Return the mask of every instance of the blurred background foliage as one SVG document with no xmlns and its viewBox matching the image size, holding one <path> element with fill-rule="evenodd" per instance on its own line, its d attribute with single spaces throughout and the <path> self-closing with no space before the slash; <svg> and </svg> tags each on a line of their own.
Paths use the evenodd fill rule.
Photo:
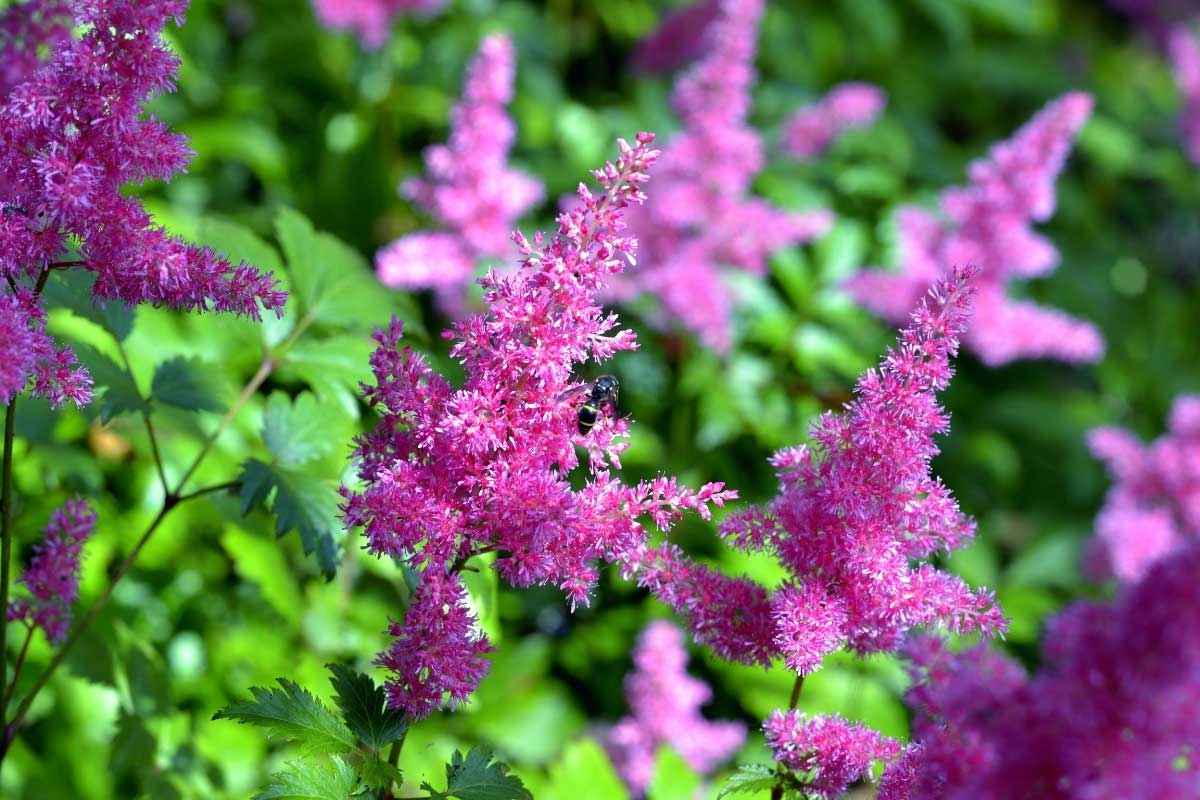
<svg viewBox="0 0 1200 800">
<path fill-rule="evenodd" d="M 1031 663 L 1042 619 L 1073 598 L 1105 592 L 1080 578 L 1079 555 L 1108 482 L 1083 445 L 1088 427 L 1112 422 L 1155 437 L 1174 394 L 1200 388 L 1195 346 L 1200 339 L 1200 174 L 1186 159 L 1174 134 L 1180 100 L 1161 58 L 1122 18 L 1094 0 L 793 0 L 771 3 L 761 33 L 754 118 L 775 152 L 755 189 L 785 206 L 829 205 L 840 217 L 833 231 L 813 246 L 777 254 L 769 281 L 742 281 L 737 343 L 729 358 L 717 357 L 683 335 L 641 326 L 636 306 L 622 314 L 643 345 L 613 363 L 635 434 L 624 468 L 628 481 L 663 470 L 687 481 L 725 480 L 751 502 L 770 498 L 776 487 L 765 458 L 776 447 L 804 441 L 808 421 L 847 400 L 856 375 L 875 362 L 893 334 L 835 287 L 858 265 L 895 263 L 893 211 L 902 202 L 931 202 L 940 187 L 963 180 L 966 164 L 1069 88 L 1093 92 L 1097 107 L 1059 184 L 1059 209 L 1044 230 L 1063 252 L 1061 269 L 1021 291 L 1098 324 L 1108 340 L 1108 356 L 1094 368 L 1027 362 L 990 370 L 965 355 L 945 400 L 954 422 L 935 468 L 979 522 L 979 540 L 948 563 L 972 582 L 996 587 L 1013 626 L 1004 647 Z M 197 485 L 232 480 L 246 456 L 272 460 L 258 434 L 271 408 L 312 422 L 304 468 L 330 494 L 344 476 L 349 439 L 363 424 L 354 386 L 366 377 L 370 327 L 399 312 L 417 344 L 445 369 L 444 323 L 426 298 L 399 296 L 373 284 L 367 266 L 378 246 L 429 221 L 395 193 L 399 179 L 421 172 L 421 147 L 444 138 L 465 63 L 485 32 L 508 30 L 519 52 L 514 161 L 546 182 L 548 200 L 522 228 L 549 229 L 557 201 L 612 152 L 612 139 L 646 128 L 668 136 L 676 124 L 666 105 L 672 77 L 630 71 L 630 50 L 672 4 L 655 0 L 455 0 L 441 17 L 401 21 L 385 48 L 365 52 L 352 36 L 322 31 L 305 0 L 193 1 L 184 26 L 169 33 L 183 61 L 178 93 L 157 99 L 153 110 L 190 137 L 197 155 L 187 176 L 143 190 L 150 208 L 170 229 L 296 276 L 278 209 L 292 206 L 349 247 L 327 240 L 314 267 L 333 281 L 350 274 L 350 319 L 317 320 L 213 449 Z M 331 692 L 324 664 L 338 660 L 368 669 L 408 591 L 403 570 L 365 555 L 352 535 L 336 541 L 339 571 L 328 581 L 295 534 L 274 539 L 274 519 L 260 510 L 243 517 L 237 498 L 218 493 L 179 509 L 151 543 L 109 607 L 32 709 L 33 723 L 11 753 L 0 789 L 12 798 L 248 797 L 290 753 L 248 727 L 210 719 L 217 709 L 284 675 L 326 699 Z M 622 685 L 634 636 L 665 609 L 611 573 L 589 607 L 570 615 L 558 591 L 501 589 L 486 570 L 470 586 L 485 627 L 498 646 L 490 673 L 470 707 L 414 726 L 399 764 L 413 786 L 436 776 L 455 747 L 485 743 L 510 762 L 538 798 L 621 798 L 624 792 L 589 733 L 625 713 Z M 103 591 L 107 571 L 132 545 L 162 499 L 140 419 L 126 413 L 102 425 L 99 407 L 60 415 L 24 401 L 19 416 L 19 553 L 24 560 L 52 508 L 75 491 L 93 498 L 102 522 L 86 558 L 81 608 Z M 176 477 L 270 347 L 293 328 L 140 309 L 124 347 L 144 392 L 157 365 L 178 355 L 198 358 L 221 405 L 213 412 L 160 411 L 166 462 Z M 781 122 L 797 105 L 848 79 L 871 81 L 888 91 L 889 108 L 875 127 L 848 135 L 813 165 L 790 162 L 774 147 Z M 903 672 L 892 658 L 835 658 L 806 684 L 802 709 L 842 712 L 896 736 L 907 731 Z M 757 721 L 788 698 L 790 675 L 725 665 L 696 650 L 691 669 L 714 684 L 713 717 Z M 723 549 L 709 524 L 691 520 L 676 535 L 688 550 L 771 582 L 772 566 Z M 51 329 L 118 358 L 112 340 L 93 322 L 59 310 Z M 664 753 L 651 798 L 686 797 L 696 781 L 675 755 Z M 52 654 L 40 636 L 30 654 L 31 676 Z M 765 760 L 761 736 L 752 736 L 740 761 Z"/>
</svg>

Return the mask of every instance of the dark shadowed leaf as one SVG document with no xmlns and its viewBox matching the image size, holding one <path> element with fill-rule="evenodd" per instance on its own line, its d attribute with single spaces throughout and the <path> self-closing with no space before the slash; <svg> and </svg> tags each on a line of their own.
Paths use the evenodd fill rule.
<svg viewBox="0 0 1200 800">
<path fill-rule="evenodd" d="M 276 533 L 281 536 L 293 530 L 298 531 L 304 551 L 308 555 L 315 554 L 323 574 L 330 578 L 336 573 L 342 529 L 338 517 L 338 494 L 320 478 L 297 470 L 250 459 L 244 465 L 238 480 L 241 485 L 242 510 L 244 514 L 256 507 L 264 507 L 274 491 L 270 509 L 276 516 Z"/>
<path fill-rule="evenodd" d="M 532 796 L 517 776 L 509 774 L 508 766 L 500 762 L 493 762 L 491 750 L 476 747 L 471 749 L 465 757 L 456 751 L 446 766 L 447 790 L 437 791 L 429 783 L 423 783 L 421 788 L 440 800 L 451 797 L 461 800 L 532 800 Z"/>
<path fill-rule="evenodd" d="M 216 389 L 218 384 L 212 367 L 196 358 L 176 357 L 159 365 L 153 377 L 151 395 L 152 400 L 188 410 L 203 411 L 219 411 L 223 407 Z"/>
<path fill-rule="evenodd" d="M 331 679 L 335 692 L 335 701 L 342 713 L 343 719 L 352 732 L 361 740 L 378 751 L 405 736 L 408 727 L 402 713 L 386 708 L 386 695 L 382 687 L 376 686 L 370 677 L 341 664 L 330 664 Z"/>
</svg>

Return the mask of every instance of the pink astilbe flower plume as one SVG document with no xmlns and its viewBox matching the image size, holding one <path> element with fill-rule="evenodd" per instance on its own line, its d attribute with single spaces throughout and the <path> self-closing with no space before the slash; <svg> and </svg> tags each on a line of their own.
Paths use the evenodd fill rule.
<svg viewBox="0 0 1200 800">
<path fill-rule="evenodd" d="M 669 745 L 698 773 L 708 775 L 738 750 L 746 738 L 746 728 L 742 723 L 709 721 L 701 715 L 699 708 L 712 698 L 710 686 L 686 673 L 687 653 L 681 631 L 669 622 L 653 621 L 642 632 L 633 655 L 635 670 L 625 678 L 626 695 L 632 715 L 623 718 L 605 735 L 604 742 L 622 779 L 634 794 L 640 796 L 652 781 L 658 747 Z"/>
<path fill-rule="evenodd" d="M 417 599 L 403 622 L 394 627 L 398 644 L 380 660 L 394 671 L 389 690 L 393 705 L 418 718 L 430 714 L 447 691 L 453 701 L 464 701 L 482 676 L 487 640 L 471 623 L 456 572 L 475 554 L 498 552 L 492 567 L 511 585 L 553 584 L 565 592 L 571 604 L 586 603 L 601 561 L 618 561 L 644 544 L 647 534 L 638 519 L 645 517 L 663 529 L 689 509 L 707 517 L 709 505 L 737 496 L 712 483 L 692 492 L 666 476 L 626 487 L 614 475 L 629 423 L 604 416 L 585 437 L 578 434 L 578 406 L 585 389 L 575 368 L 589 359 L 600 362 L 637 345 L 632 331 L 616 331 L 617 318 L 596 304 L 598 294 L 632 257 L 637 242 L 622 234 L 625 209 L 644 200 L 640 187 L 657 155 L 651 134 L 640 134 L 632 147 L 621 140 L 619 159 L 594 173 L 604 192 L 597 197 L 580 185 L 578 206 L 559 216 L 556 236 L 515 237 L 523 258 L 515 273 L 490 272 L 482 281 L 488 313 L 469 316 L 448 333 L 466 378 L 458 389 L 431 369 L 420 355 L 400 345 L 400 323 L 376 334 L 379 347 L 371 358 L 375 381 L 364 396 L 381 416 L 376 429 L 356 442 L 362 490 L 344 490 L 346 525 L 363 526 L 369 551 L 403 560 L 436 588 L 417 588 Z M 577 490 L 568 477 L 579 462 L 575 445 L 588 449 L 589 479 Z M 420 641 L 420 654 L 408 652 Z"/>
<path fill-rule="evenodd" d="M 1193 161 L 1200 166 L 1200 35 L 1185 25 L 1172 28 L 1167 41 L 1168 54 L 1173 70 L 1176 82 L 1184 99 L 1184 110 L 1179 123 L 1186 150 Z"/>
<path fill-rule="evenodd" d="M 1094 428 L 1087 437 L 1092 454 L 1105 463 L 1114 481 L 1096 521 L 1096 536 L 1092 541 L 1085 565 L 1094 578 L 1114 578 L 1126 582 L 1137 581 L 1157 561 L 1190 541 L 1200 540 L 1200 395 L 1182 395 L 1175 400 L 1168 423 L 1168 432 L 1149 445 L 1144 445 L 1129 432 L 1113 427 Z"/>
<path fill-rule="evenodd" d="M 78 595 L 79 568 L 83 543 L 94 533 L 96 515 L 87 502 L 79 498 L 68 501 L 53 514 L 46 528 L 43 542 L 35 546 L 34 557 L 20 579 L 31 597 L 12 600 L 6 612 L 9 621 L 20 621 L 31 627 L 41 627 L 52 643 L 59 644 L 65 639 L 71 621 L 71 607 Z"/>
<path fill-rule="evenodd" d="M 1032 223 L 1045 221 L 1053 214 L 1055 203 L 1054 183 L 1065 162 L 1073 139 L 1090 115 L 1093 99 L 1083 92 L 1068 93 L 1047 105 L 1009 140 L 993 146 L 987 158 L 973 162 L 968 171 L 970 184 L 942 191 L 939 215 L 913 205 L 901 209 L 898 215 L 900 262 L 898 273 L 869 270 L 856 275 L 846 284 L 854 298 L 890 322 L 900 320 L 935 279 L 960 266 L 973 265 L 981 270 L 976 282 L 978 292 L 972 324 L 962 342 L 984 362 L 994 366 L 1025 358 L 1049 358 L 1077 362 L 1095 361 L 1103 354 L 1104 342 L 1095 326 L 1054 309 L 1007 297 L 1008 284 L 1047 274 L 1057 266 L 1060 257 L 1053 244 L 1032 229 Z"/>
<path fill-rule="evenodd" d="M 183 170 L 191 156 L 182 137 L 142 110 L 144 102 L 172 88 L 178 62 L 161 37 L 166 21 L 181 18 L 186 2 L 115 0 L 106 3 L 33 1 L 10 7 L 0 18 L 0 54 L 7 90 L 0 98 L 0 260 L 2 325 L 15 332 L 2 343 L 6 352 L 33 336 L 34 345 L 18 369 L 8 363 L 0 391 L 10 398 L 32 376 L 39 392 L 57 401 L 87 402 L 86 382 L 67 349 L 55 351 L 45 336 L 37 296 L 23 289 L 51 269 L 82 269 L 95 273 L 94 297 L 191 310 L 219 310 L 259 317 L 261 307 L 281 312 L 285 297 L 273 280 L 245 263 L 235 266 L 206 248 L 193 247 L 155 227 L 137 199 L 122 192 L 126 184 L 169 178 Z M 74 248 L 78 259 L 66 256 Z"/>
<path fill-rule="evenodd" d="M 450 142 L 432 146 L 424 152 L 428 177 L 405 181 L 402 193 L 427 210 L 446 228 L 440 232 L 418 232 L 399 238 L 381 250 L 376 257 L 378 277 L 388 287 L 410 289 L 435 289 L 444 308 L 459 317 L 466 289 L 474 275 L 475 260 L 485 256 L 501 256 L 511 251 L 510 233 L 516 221 L 543 197 L 543 187 L 537 180 L 508 166 L 507 159 L 516 134 L 515 125 L 505 110 L 513 95 L 515 56 L 511 41 L 501 34 L 486 37 L 468 69 L 462 98 L 452 112 Z"/>
<path fill-rule="evenodd" d="M 938 451 L 933 437 L 948 430 L 948 419 L 935 398 L 951 377 L 950 357 L 956 352 L 969 307 L 968 274 L 958 273 L 936 284 L 877 371 L 868 372 L 858 381 L 857 397 L 840 416 L 828 412 L 812 429 L 813 444 L 780 450 L 772 459 L 782 487 L 778 496 L 765 506 L 734 511 L 721 525 L 722 535 L 736 548 L 773 552 L 790 573 L 787 581 L 772 592 L 744 578 L 729 577 L 693 562 L 671 544 L 637 550 L 628 557 L 624 571 L 686 618 L 696 640 L 727 659 L 766 665 L 779 656 L 801 676 L 817 669 L 825 655 L 845 645 L 860 654 L 895 650 L 910 629 L 937 624 L 956 632 L 977 631 L 990 635 L 1002 632 L 1006 623 L 989 592 L 969 589 L 960 579 L 921 561 L 937 552 L 963 547 L 973 536 L 974 521 L 962 514 L 948 489 L 930 473 L 930 460 Z"/>
<path fill-rule="evenodd" d="M 16 294 L 0 294 L 0 404 L 7 405 L 31 383 L 33 395 L 47 399 L 53 407 L 59 407 L 69 400 L 81 407 L 91 401 L 93 384 L 90 376 L 78 363 L 70 347 L 56 348 L 45 328 L 45 316 L 31 291 L 18 287 Z"/>
<path fill-rule="evenodd" d="M 768 747 L 772 750 L 775 759 L 796 774 L 805 797 L 833 800 L 842 796 L 851 783 L 870 777 L 873 761 L 894 759 L 902 751 L 899 743 L 863 725 L 849 722 L 837 715 L 821 715 L 809 717 L 795 710 L 784 712 L 776 709 L 763 725 Z"/>
<path fill-rule="evenodd" d="M 1200 789 L 1200 717 L 1195 712 L 1200 706 L 1200 543 L 1193 542 L 1151 567 L 1139 582 L 1126 587 L 1112 603 L 1076 602 L 1050 621 L 1043 646 L 1044 668 L 1030 677 L 1019 665 L 981 645 L 956 655 L 937 639 L 918 639 L 909 648 L 916 683 L 906 699 L 915 712 L 913 746 L 884 772 L 879 800 L 975 800 L 1113 798 L 1190 798 Z"/>
<path fill-rule="evenodd" d="M 783 136 L 783 145 L 786 151 L 800 160 L 808 160 L 814 158 L 827 150 L 833 142 L 847 131 L 868 126 L 881 114 L 886 105 L 886 95 L 880 88 L 865 83 L 849 82 L 835 86 L 823 99 L 799 109 L 787 122 Z"/>
<path fill-rule="evenodd" d="M 678 79 L 671 102 L 683 126 L 666 148 L 656 176 L 656 189 L 646 206 L 631 216 L 631 225 L 641 244 L 639 263 L 614 294 L 623 299 L 642 291 L 656 298 L 661 305 L 662 321 L 680 324 L 697 335 L 704 344 L 723 352 L 731 347 L 733 295 L 723 277 L 729 269 L 764 275 L 772 252 L 816 238 L 831 226 L 833 217 L 827 210 L 798 212 L 781 209 L 748 194 L 752 180 L 764 163 L 762 138 L 746 121 L 750 109 L 757 35 L 764 0 L 720 0 L 717 16 L 708 28 L 703 58 Z"/>
<path fill-rule="evenodd" d="M 665 72 L 676 69 L 702 54 L 708 27 L 717 17 L 720 11 L 720 0 L 699 0 L 691 5 L 673 10 L 664 15 L 658 27 L 639 42 L 631 58 L 634 67 L 645 72 Z"/>
<path fill-rule="evenodd" d="M 313 0 L 314 9 L 321 24 L 328 28 L 353 31 L 367 48 L 378 48 L 387 42 L 392 25 L 398 17 L 407 14 L 429 15 L 442 10 L 448 0 Z"/>
</svg>

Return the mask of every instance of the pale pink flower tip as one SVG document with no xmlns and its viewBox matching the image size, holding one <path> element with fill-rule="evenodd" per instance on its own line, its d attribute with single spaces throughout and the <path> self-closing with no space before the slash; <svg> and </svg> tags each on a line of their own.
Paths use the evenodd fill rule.
<svg viewBox="0 0 1200 800">
<path fill-rule="evenodd" d="M 1099 428 L 1089 432 L 1088 443 L 1093 454 L 1105 463 L 1114 481 L 1096 521 L 1096 534 L 1088 550 L 1086 568 L 1095 577 L 1131 582 L 1141 578 L 1152 565 L 1188 542 L 1200 538 L 1200 395 L 1183 395 L 1175 399 L 1168 423 L 1167 433 L 1145 446 L 1128 432 L 1114 428 Z"/>
<path fill-rule="evenodd" d="M 1031 226 L 1052 216 L 1055 205 L 1055 182 L 1064 165 L 1073 140 L 1090 115 L 1093 101 L 1088 93 L 1071 92 L 1050 103 L 1006 141 L 991 147 L 987 158 L 974 161 L 968 169 L 969 184 L 942 191 L 938 215 L 917 207 L 902 207 L 897 216 L 900 258 L 899 273 L 866 270 L 852 277 L 845 286 L 858 301 L 887 320 L 897 323 L 934 278 L 962 266 L 976 266 L 980 274 L 974 281 L 978 294 L 972 325 L 963 343 L 986 363 L 993 366 L 1028 358 L 1050 358 L 1072 362 L 1092 362 L 1104 355 L 1104 341 L 1095 325 L 1055 309 L 1008 297 L 1009 284 L 1048 274 L 1058 266 L 1059 252 Z"/>
<path fill-rule="evenodd" d="M 881 114 L 886 105 L 886 94 L 879 88 L 870 84 L 855 82 L 847 82 L 836 86 L 822 99 L 798 110 L 786 124 L 783 136 L 785 150 L 802 161 L 814 158 L 827 150 L 835 140 L 847 131 L 868 126 Z"/>
<path fill-rule="evenodd" d="M 449 143 L 430 146 L 424 152 L 426 177 L 406 180 L 400 189 L 404 195 L 428 211 L 444 230 L 411 234 L 383 248 L 375 260 L 381 282 L 397 288 L 438 290 L 444 310 L 457 318 L 465 307 L 464 296 L 474 274 L 474 265 L 480 258 L 512 255 L 511 233 L 517 220 L 543 199 L 542 183 L 508 166 L 507 159 L 517 131 L 505 108 L 512 98 L 516 63 L 513 45 L 507 36 L 496 34 L 485 37 L 467 70 L 462 97 L 451 112 L 451 133 Z"/>
<path fill-rule="evenodd" d="M 644 630 L 634 651 L 635 670 L 626 677 L 626 694 L 632 714 L 619 721 L 605 736 L 604 742 L 622 779 L 636 796 L 644 792 L 652 779 L 658 747 L 669 745 L 697 772 L 708 775 L 735 753 L 745 741 L 746 729 L 741 723 L 708 721 L 700 713 L 699 708 L 711 698 L 711 688 L 686 672 L 687 653 L 681 631 L 669 623 L 655 620 Z"/>
<path fill-rule="evenodd" d="M 768 747 L 773 751 L 774 758 L 796 774 L 803 784 L 805 796 L 833 800 L 841 797 L 850 784 L 870 777 L 872 765 L 877 760 L 889 760 L 899 755 L 901 748 L 897 742 L 861 724 L 849 722 L 837 715 L 819 715 L 810 717 L 795 710 L 775 710 L 763 724 Z"/>
<path fill-rule="evenodd" d="M 431 14 L 440 11 L 446 4 L 448 0 L 313 0 L 314 9 L 321 24 L 329 28 L 350 30 L 356 33 L 367 48 L 378 48 L 387 42 L 391 27 L 397 18 L 406 14 Z"/>
<path fill-rule="evenodd" d="M 65 638 L 71 622 L 71 608 L 78 595 L 79 568 L 83 543 L 93 534 L 97 516 L 88 503 L 79 497 L 68 501 L 53 514 L 46 528 L 43 542 L 35 546 L 33 558 L 19 580 L 32 597 L 14 599 L 6 611 L 9 622 L 20 621 L 32 627 L 41 627 L 53 644 L 60 644 Z"/>
<path fill-rule="evenodd" d="M 703 344 L 723 353 L 732 347 L 734 294 L 725 277 L 736 270 L 760 276 L 767 272 L 771 253 L 821 237 L 832 225 L 833 215 L 827 210 L 799 211 L 779 208 L 749 193 L 753 179 L 765 164 L 761 134 L 748 124 L 758 31 L 764 0 L 721 0 L 713 5 L 714 18 L 707 26 L 700 59 L 677 79 L 671 101 L 683 128 L 667 145 L 655 177 L 656 185 L 646 206 L 630 216 L 630 228 L 640 245 L 639 261 L 612 294 L 625 299 L 641 291 L 659 301 L 659 312 L 652 321 L 663 326 L 679 325 L 695 334 Z"/>
<path fill-rule="evenodd" d="M 1181 117 L 1180 126 L 1186 149 L 1193 162 L 1200 165 L 1200 35 L 1185 26 L 1179 26 L 1171 30 L 1168 39 L 1168 54 L 1174 71 L 1175 79 L 1184 100 L 1184 110 Z"/>
</svg>

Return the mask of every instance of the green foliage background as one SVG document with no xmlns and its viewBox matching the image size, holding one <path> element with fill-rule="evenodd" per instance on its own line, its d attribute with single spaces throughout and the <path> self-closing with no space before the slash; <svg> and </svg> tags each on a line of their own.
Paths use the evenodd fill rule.
<svg viewBox="0 0 1200 800">
<path fill-rule="evenodd" d="M 365 53 L 352 37 L 319 30 L 305 0 L 194 1 L 184 27 L 169 32 L 184 62 L 177 93 L 155 101 L 155 111 L 189 136 L 197 155 L 188 174 L 144 190 L 147 203 L 168 228 L 267 267 L 286 268 L 298 301 L 283 322 L 266 325 L 141 309 L 124 344 L 137 386 L 109 389 L 112 420 L 101 426 L 102 405 L 61 415 L 24 400 L 18 413 L 18 554 L 25 560 L 53 506 L 79 491 L 95 502 L 102 523 L 86 557 L 81 610 L 105 589 L 107 572 L 130 549 L 163 499 L 140 418 L 120 411 L 171 382 L 154 378 L 158 365 L 183 356 L 174 385 L 194 412 L 153 397 L 169 475 L 178 477 L 266 352 L 276 352 L 309 311 L 313 315 L 260 392 L 220 438 L 197 476 L 197 487 L 232 480 L 250 458 L 275 486 L 292 481 L 307 501 L 281 529 L 306 531 L 275 538 L 276 517 L 226 492 L 187 503 L 157 533 L 105 612 L 37 702 L 0 780 L 3 795 L 15 798 L 247 798 L 298 751 L 212 713 L 285 676 L 327 701 L 334 695 L 325 664 L 340 661 L 368 670 L 409 590 L 403 570 L 362 554 L 354 537 L 326 539 L 351 437 L 363 424 L 354 386 L 367 376 L 370 328 L 399 313 L 418 344 L 444 366 L 443 322 L 424 298 L 395 295 L 371 284 L 368 263 L 378 246 L 429 221 L 395 194 L 398 180 L 421 171 L 420 148 L 444 137 L 464 64 L 485 32 L 511 31 L 519 54 L 516 162 L 544 179 L 549 199 L 522 228 L 548 229 L 557 199 L 611 153 L 613 138 L 647 128 L 667 138 L 675 125 L 666 104 L 672 76 L 636 75 L 626 67 L 630 49 L 667 8 L 651 0 L 456 0 L 442 17 L 400 23 L 386 48 Z M 848 136 L 814 166 L 774 157 L 755 189 L 786 206 L 830 205 L 840 216 L 835 231 L 813 246 L 778 254 L 770 281 L 747 284 L 734 354 L 722 360 L 681 336 L 655 333 L 626 311 L 644 346 L 615 360 L 624 408 L 635 420 L 627 479 L 664 471 L 688 481 L 725 480 L 756 502 L 775 491 L 766 457 L 774 448 L 803 441 L 808 420 L 848 399 L 853 380 L 882 353 L 892 333 L 834 288 L 857 265 L 894 263 L 891 213 L 899 202 L 931 202 L 940 187 L 962 180 L 966 163 L 1066 89 L 1094 92 L 1097 107 L 1061 180 L 1059 210 L 1044 229 L 1063 252 L 1060 270 L 1026 288 L 1030 296 L 1097 322 L 1109 342 L 1108 356 L 1092 368 L 1025 362 L 988 370 L 966 355 L 946 399 L 954 426 L 935 468 L 979 522 L 979 541 L 949 564 L 973 582 L 996 587 L 1013 626 L 1004 647 L 1035 665 L 1040 621 L 1073 598 L 1107 592 L 1082 580 L 1077 563 L 1108 481 L 1083 447 L 1088 427 L 1115 422 L 1154 437 L 1176 392 L 1199 390 L 1200 172 L 1185 159 L 1174 132 L 1180 101 L 1162 60 L 1116 15 L 1093 0 L 796 0 L 771 3 L 762 30 L 754 120 L 774 143 L 786 114 L 842 79 L 868 80 L 888 90 L 889 110 L 874 128 Z M 409 789 L 440 778 L 452 752 L 477 743 L 495 748 L 539 798 L 619 798 L 625 795 L 590 735 L 625 712 L 621 682 L 636 633 L 664 608 L 609 574 L 590 607 L 570 615 L 557 591 L 500 589 L 486 571 L 470 586 L 485 627 L 498 646 L 490 673 L 470 707 L 414 726 L 400 758 Z M 903 673 L 893 660 L 833 657 L 805 686 L 802 709 L 839 712 L 904 736 Z M 728 666 L 697 650 L 691 667 L 715 685 L 711 716 L 757 721 L 787 699 L 790 675 Z M 85 287 L 61 287 L 59 297 L 82 310 L 51 315 L 55 334 L 96 347 L 91 363 L 121 363 L 115 341 L 76 301 Z M 708 524 L 690 521 L 678 535 L 689 550 L 770 581 L 771 567 L 722 550 Z M 664 753 L 651 798 L 686 797 L 697 781 L 674 754 Z M 53 653 L 39 636 L 17 696 Z M 740 761 L 765 760 L 761 737 L 752 736 Z"/>
</svg>

